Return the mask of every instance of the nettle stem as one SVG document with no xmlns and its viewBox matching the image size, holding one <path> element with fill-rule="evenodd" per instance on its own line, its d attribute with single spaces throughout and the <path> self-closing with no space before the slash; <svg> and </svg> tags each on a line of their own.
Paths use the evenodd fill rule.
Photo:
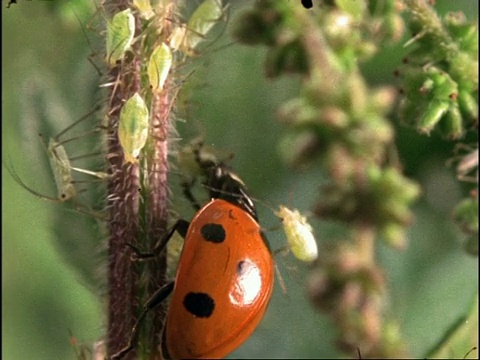
<svg viewBox="0 0 480 360">
<path fill-rule="evenodd" d="M 152 90 L 148 84 L 142 83 L 142 68 L 148 58 L 147 41 L 134 41 L 131 48 L 121 61 L 116 62 L 108 74 L 109 82 L 114 83 L 109 97 L 108 112 L 108 158 L 111 176 L 108 185 L 107 205 L 109 213 L 108 228 L 109 232 L 108 247 L 108 306 L 107 357 L 116 353 L 128 344 L 135 321 L 145 301 L 159 288 L 166 283 L 166 256 L 161 254 L 153 259 L 145 262 L 135 262 L 131 260 L 132 250 L 128 245 L 133 245 L 141 249 L 150 250 L 166 230 L 168 195 L 167 181 L 168 167 L 168 134 L 171 126 L 170 113 L 172 97 L 169 86 L 170 82 L 166 81 L 162 89 Z M 121 110 L 126 101 L 138 93 L 151 102 L 149 119 L 148 140 L 138 162 L 126 162 L 123 149 L 119 141 L 118 130 Z M 138 342 L 141 346 L 128 353 L 124 359 L 143 358 L 160 358 L 159 351 L 160 336 L 165 316 L 165 309 L 159 305 L 149 315 L 140 332 Z M 164 39 L 169 35 L 169 26 L 168 13 L 149 23 L 149 34 L 161 34 Z M 110 1 L 106 6 L 111 14 L 115 14 L 132 6 L 126 1 Z M 135 11 L 135 39 L 146 29 L 141 29 L 137 11 Z M 166 12 L 174 10 L 173 2 L 162 7 Z"/>
<path fill-rule="evenodd" d="M 130 330 L 134 322 L 134 310 L 132 306 L 137 278 L 135 274 L 133 265 L 126 251 L 125 243 L 137 243 L 137 236 L 139 232 L 138 209 L 138 194 L 139 182 L 138 167 L 133 165 L 123 166 L 122 148 L 119 143 L 117 132 L 119 117 L 122 101 L 128 95 L 119 89 L 112 94 L 111 108 L 108 125 L 111 130 L 108 142 L 108 159 L 110 166 L 111 177 L 108 184 L 107 206 L 109 211 L 108 229 L 109 233 L 108 246 L 108 322 L 107 347 L 110 354 L 119 350 L 127 343 Z M 112 69 L 110 74 L 113 79 L 118 77 L 121 81 L 126 77 L 121 73 L 122 69 L 118 66 Z M 133 89 L 125 89 L 129 93 L 134 93 Z"/>
</svg>

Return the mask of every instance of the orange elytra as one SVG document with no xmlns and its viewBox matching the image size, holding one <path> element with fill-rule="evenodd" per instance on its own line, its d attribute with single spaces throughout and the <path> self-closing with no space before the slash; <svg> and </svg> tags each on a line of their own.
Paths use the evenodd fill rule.
<svg viewBox="0 0 480 360">
<path fill-rule="evenodd" d="M 263 317 L 273 290 L 274 266 L 271 254 L 264 240 L 259 224 L 249 213 L 238 206 L 221 199 L 214 199 L 199 211 L 189 226 L 179 264 L 172 298 L 168 310 L 165 335 L 168 353 L 174 359 L 197 358 L 222 358 L 240 346 L 253 332 Z"/>
</svg>

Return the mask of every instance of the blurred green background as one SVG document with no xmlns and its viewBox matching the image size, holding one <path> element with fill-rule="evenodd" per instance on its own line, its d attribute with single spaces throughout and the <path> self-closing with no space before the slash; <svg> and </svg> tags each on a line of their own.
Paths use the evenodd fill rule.
<svg viewBox="0 0 480 360">
<path fill-rule="evenodd" d="M 38 198 L 21 188 L 2 166 L 2 341 L 3 359 L 75 359 L 75 353 L 69 342 L 70 332 L 82 342 L 91 343 L 102 337 L 105 321 L 95 276 L 102 273 L 93 269 L 101 259 L 102 233 L 95 221 Z M 93 43 L 93 61 L 101 62 L 101 46 L 93 41 L 100 37 L 98 28 L 84 32 L 67 1 L 20 1 L 9 8 L 2 1 L 2 71 L 2 161 L 11 162 L 21 178 L 37 191 L 54 196 L 55 188 L 38 132 L 53 136 L 74 120 L 91 110 L 102 96 L 98 88 L 100 77 L 87 59 L 92 53 L 86 35 Z M 399 322 L 412 355 L 420 358 L 442 337 L 447 329 L 468 309 L 478 289 L 478 259 L 466 254 L 461 245 L 462 236 L 449 220 L 449 213 L 463 196 L 452 169 L 445 169 L 445 160 L 451 156 L 452 145 L 433 135 L 429 138 L 417 135 L 412 129 L 399 128 L 397 138 L 406 173 L 421 183 L 425 196 L 415 205 L 416 221 L 409 231 L 409 248 L 401 253 L 380 245 L 377 253 L 387 275 L 390 288 L 388 309 Z M 248 185 L 253 196 L 274 207 L 281 203 L 307 211 L 317 196 L 317 185 L 324 175 L 316 167 L 297 173 L 289 170 L 278 156 L 277 145 L 286 129 L 275 120 L 276 108 L 298 92 L 299 79 L 294 77 L 267 81 L 263 75 L 264 48 L 233 45 L 229 39 L 218 39 L 194 65 L 197 84 L 192 91 L 193 98 L 187 105 L 187 113 L 177 125 L 180 136 L 187 139 L 202 134 L 208 143 L 236 154 L 231 164 Z M 290 256 L 285 258 L 278 256 L 277 260 L 287 288 L 286 294 L 277 286 L 264 320 L 250 339 L 229 357 L 234 358 L 319 358 L 342 357 L 334 348 L 335 330 L 330 319 L 311 308 L 306 295 L 307 267 Z M 394 83 L 393 70 L 401 64 L 402 48 L 388 48 L 362 67 L 371 84 Z M 463 10 L 468 17 L 477 16 L 478 1 L 436 0 L 438 10 Z M 94 9 L 90 0 L 72 2 L 85 30 L 89 27 Z M 312 220 L 319 243 L 336 236 L 334 226 Z M 259 204 L 260 217 L 265 228 L 280 224 L 269 208 Z M 176 210 L 187 218 L 192 214 L 178 193 L 174 193 Z M 266 233 L 274 249 L 285 243 L 280 231 Z M 60 227 L 67 227 L 71 234 L 58 236 Z M 230 7 L 231 15 L 238 10 L 238 4 Z M 39 119 L 49 126 L 39 128 Z M 92 139 L 81 141 L 86 148 Z"/>
</svg>

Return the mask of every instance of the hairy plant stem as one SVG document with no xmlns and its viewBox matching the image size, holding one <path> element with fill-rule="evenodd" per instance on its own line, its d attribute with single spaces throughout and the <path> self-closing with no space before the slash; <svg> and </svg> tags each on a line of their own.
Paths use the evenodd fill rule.
<svg viewBox="0 0 480 360">
<path fill-rule="evenodd" d="M 141 249 L 153 249 L 156 242 L 165 232 L 167 225 L 168 188 L 167 184 L 168 162 L 168 131 L 170 127 L 171 99 L 168 81 L 163 89 L 152 94 L 149 131 L 151 142 L 150 149 L 138 163 L 125 163 L 122 149 L 118 137 L 118 125 L 120 112 L 124 102 L 136 93 L 146 93 L 150 89 L 142 89 L 141 76 L 143 44 L 140 40 L 133 44 L 131 53 L 111 69 L 108 76 L 115 84 L 109 97 L 108 122 L 109 135 L 108 140 L 108 158 L 111 176 L 108 185 L 107 205 L 109 210 L 108 269 L 108 310 L 107 353 L 108 357 L 116 353 L 128 344 L 134 323 L 145 301 L 159 288 L 166 283 L 166 257 L 164 253 L 148 261 L 135 263 L 131 259 L 132 251 L 128 245 L 134 245 Z M 160 357 L 159 344 L 165 316 L 165 309 L 159 305 L 149 313 L 148 321 L 141 325 L 142 329 L 139 336 L 140 346 L 126 355 L 124 359 L 143 358 L 155 359 Z M 128 2 L 111 1 L 106 5 L 111 13 L 123 10 L 129 6 Z M 168 36 L 169 28 L 169 20 L 156 22 L 151 26 L 158 26 L 164 36 Z M 173 3 L 165 7 L 166 11 L 173 11 Z M 136 35 L 141 31 L 136 20 Z M 168 19 L 167 13 L 162 19 Z"/>
<path fill-rule="evenodd" d="M 130 260 L 124 244 L 128 243 L 136 243 L 139 230 L 138 215 L 138 192 L 139 184 L 138 167 L 131 164 L 124 167 L 121 147 L 116 132 L 112 130 L 108 142 L 108 149 L 111 177 L 108 184 L 107 206 L 109 210 L 108 230 L 110 236 L 108 240 L 108 321 L 107 347 L 110 354 L 119 350 L 127 343 L 130 330 L 134 323 L 134 312 L 132 306 L 137 278 L 135 274 L 133 264 Z M 118 124 L 121 102 L 125 95 L 119 92 L 112 94 L 111 110 L 109 120 L 109 129 L 116 129 Z M 114 68 L 111 72 L 114 78 L 117 72 L 122 79 L 119 68 Z M 128 93 L 134 93 L 134 89 L 127 89 Z"/>
</svg>

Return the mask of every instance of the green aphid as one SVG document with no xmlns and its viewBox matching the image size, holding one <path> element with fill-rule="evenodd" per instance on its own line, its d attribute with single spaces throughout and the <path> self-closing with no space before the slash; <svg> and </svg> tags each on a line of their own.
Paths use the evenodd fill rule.
<svg viewBox="0 0 480 360">
<path fill-rule="evenodd" d="M 62 145 L 55 146 L 55 142 L 52 138 L 48 145 L 47 151 L 57 190 L 58 197 L 53 197 L 42 194 L 34 190 L 24 183 L 19 176 L 14 170 L 11 164 L 7 166 L 7 168 L 15 181 L 25 189 L 34 195 L 48 201 L 57 202 L 64 202 L 70 199 L 75 199 L 77 196 L 77 191 L 74 184 L 74 180 L 72 174 L 73 169 L 68 158 L 66 151 Z"/>
<path fill-rule="evenodd" d="M 106 43 L 107 61 L 110 66 L 114 66 L 117 61 L 122 59 L 125 53 L 130 47 L 134 38 L 135 26 L 135 22 L 134 17 L 130 9 L 127 9 L 118 13 L 107 23 L 107 45 Z"/>
<path fill-rule="evenodd" d="M 160 44 L 162 45 L 157 46 L 150 57 L 147 70 L 150 84 L 152 86 L 152 90 L 156 90 L 158 89 L 162 90 L 170 70 L 172 63 L 172 54 L 170 48 L 164 43 Z"/>
<path fill-rule="evenodd" d="M 63 144 L 79 138 L 83 135 L 66 140 L 60 141 L 59 137 L 72 128 L 91 115 L 90 113 L 71 124 L 55 137 L 50 138 L 48 142 L 44 141 L 44 143 L 57 190 L 57 197 L 53 197 L 42 194 L 34 190 L 24 183 L 14 170 L 12 165 L 8 163 L 7 168 L 16 182 L 28 191 L 36 196 L 48 201 L 57 202 L 65 202 L 71 199 L 75 202 L 79 211 L 90 214 L 94 214 L 91 210 L 77 203 L 78 191 L 75 185 L 76 181 L 73 177 L 73 171 L 79 172 L 85 174 L 104 180 L 108 179 L 110 175 L 104 172 L 97 172 L 79 168 L 72 166 L 71 161 Z"/>
<path fill-rule="evenodd" d="M 155 15 L 155 13 L 152 8 L 149 0 L 133 0 L 133 4 L 138 10 L 141 16 L 147 20 L 151 18 Z"/>
<path fill-rule="evenodd" d="M 223 8 L 221 0 L 205 0 L 195 11 L 187 22 L 187 27 L 190 32 L 187 38 L 188 45 L 191 49 L 195 49 L 199 43 L 203 41 L 208 33 L 220 19 L 223 13 Z"/>
<path fill-rule="evenodd" d="M 118 134 L 119 140 L 124 152 L 124 159 L 125 163 L 131 163 L 136 164 L 141 151 L 145 145 L 148 137 L 149 123 L 149 111 L 142 97 L 136 92 L 124 105 L 121 110 L 118 128 Z"/>
<path fill-rule="evenodd" d="M 71 164 L 65 148 L 53 139 L 50 139 L 48 143 L 47 151 L 51 167 L 53 172 L 58 194 L 58 199 L 64 201 L 76 197 L 77 193 L 74 184 L 74 180 L 72 176 L 72 172 L 73 168 Z"/>
<path fill-rule="evenodd" d="M 63 145 L 53 138 L 50 138 L 47 148 L 47 152 L 58 192 L 58 199 L 64 201 L 76 197 L 77 193 L 76 189 L 74 185 L 75 181 L 72 175 L 72 171 L 78 172 L 96 177 L 102 180 L 108 179 L 109 175 L 104 172 L 97 172 L 79 168 L 72 166 L 70 159 Z"/>
<path fill-rule="evenodd" d="M 298 210 L 294 209 L 293 210 L 281 205 L 275 215 L 282 219 L 283 229 L 286 236 L 289 248 L 295 257 L 301 261 L 309 263 L 317 259 L 318 255 L 318 248 L 316 240 L 313 234 L 313 230 L 311 226 L 308 222 L 306 216 L 302 215 Z"/>
<path fill-rule="evenodd" d="M 172 51 L 180 50 L 186 54 L 189 55 L 193 54 L 201 42 L 205 41 L 208 34 L 219 21 L 222 17 L 224 10 L 221 0 L 205 0 L 192 14 L 186 25 L 179 26 L 174 29 L 169 39 L 169 45 Z"/>
</svg>

